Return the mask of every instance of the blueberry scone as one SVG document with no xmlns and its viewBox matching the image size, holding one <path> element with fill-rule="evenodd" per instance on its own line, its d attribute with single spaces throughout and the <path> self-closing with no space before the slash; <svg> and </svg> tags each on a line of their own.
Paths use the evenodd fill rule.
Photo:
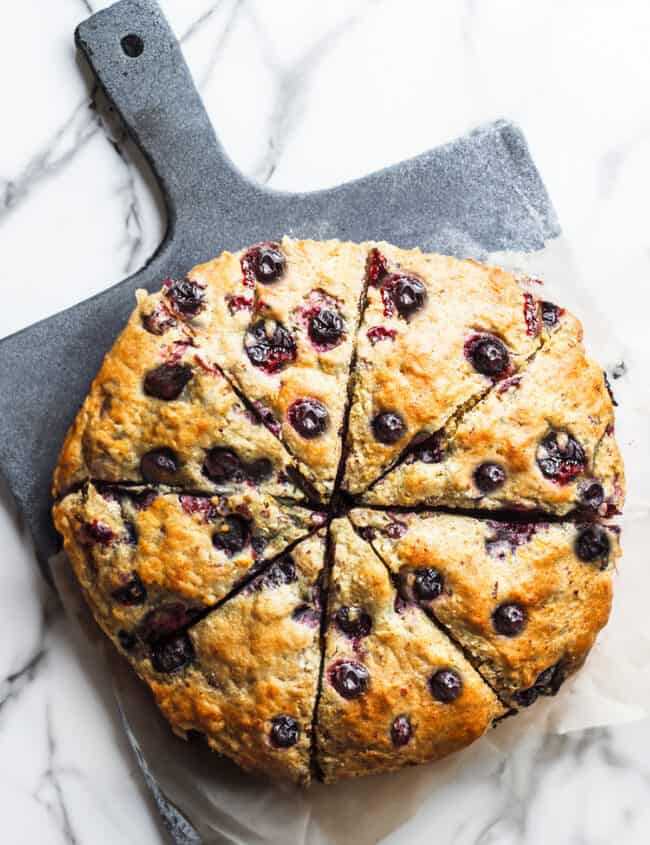
<svg viewBox="0 0 650 845">
<path fill-rule="evenodd" d="M 174 604 L 175 613 L 189 622 L 220 601 L 245 579 L 296 542 L 318 529 L 324 522 L 324 514 L 295 506 L 280 507 L 274 500 L 255 491 L 218 496 L 203 496 L 162 492 L 156 488 L 124 487 L 90 482 L 81 489 L 67 496 L 54 506 L 54 520 L 76 575 L 99 623 L 117 640 L 121 630 L 132 630 L 136 621 L 144 619 L 150 611 L 156 616 Z"/>
<path fill-rule="evenodd" d="M 541 694 L 555 694 L 564 680 L 582 665 L 598 633 L 609 617 L 612 594 L 612 572 L 620 554 L 617 530 L 598 524 L 501 522 L 485 521 L 445 514 L 395 514 L 366 510 L 353 510 L 349 516 L 390 569 L 403 602 L 426 609 L 471 658 L 476 668 L 509 706 L 528 706 Z"/>
<path fill-rule="evenodd" d="M 138 290 L 136 308 L 100 370 L 64 444 L 54 479 L 54 495 L 59 496 L 89 477 L 106 481 L 163 484 L 210 492 L 237 486 L 243 490 L 254 486 L 273 495 L 305 498 L 291 480 L 297 472 L 296 463 L 274 436 L 246 408 L 220 370 L 211 362 L 198 321 L 203 309 L 203 292 L 195 298 L 186 280 L 166 284 L 160 293 L 150 295 Z"/>
<path fill-rule="evenodd" d="M 310 781 L 313 709 L 315 704 L 320 664 L 319 636 L 321 609 L 320 600 L 325 541 L 322 533 L 301 541 L 289 554 L 281 557 L 230 600 L 194 626 L 183 637 L 183 662 L 170 673 L 145 657 L 137 669 L 151 687 L 159 707 L 177 732 L 198 731 L 204 734 L 210 747 L 232 759 L 246 770 L 304 784 Z"/>
<path fill-rule="evenodd" d="M 318 776 L 327 782 L 437 760 L 477 739 L 501 717 L 552 693 L 583 664 L 609 614 L 613 575 L 620 552 L 618 529 L 610 520 L 623 510 L 625 475 L 614 435 L 614 403 L 601 370 L 585 354 L 580 323 L 565 310 L 539 299 L 530 281 L 494 267 L 382 244 L 267 240 L 193 268 L 185 278 L 165 280 L 157 294 L 138 290 L 136 308 L 107 356 L 65 440 L 54 476 L 54 521 L 95 620 L 149 688 L 176 733 L 201 732 L 211 748 L 252 772 L 300 784 Z"/>
<path fill-rule="evenodd" d="M 351 494 L 361 493 L 410 448 L 427 448 L 430 439 L 454 414 L 486 393 L 492 386 L 514 375 L 540 345 L 539 304 L 506 271 L 444 256 L 423 254 L 418 250 L 406 251 L 381 243 L 374 248 L 370 259 L 367 303 L 358 338 L 354 390 L 348 433 L 349 454 L 342 486 Z"/>
<path fill-rule="evenodd" d="M 212 357 L 257 410 L 266 425 L 280 437 L 290 453 L 300 459 L 301 468 L 321 498 L 331 497 L 342 454 L 342 430 L 348 398 L 348 381 L 365 275 L 367 250 L 361 245 L 337 242 L 294 241 L 286 238 L 280 244 L 262 243 L 236 254 L 224 253 L 220 258 L 193 269 L 188 277 L 204 291 Z"/>
<path fill-rule="evenodd" d="M 624 500 L 624 478 L 620 454 L 614 436 L 614 410 L 602 369 L 586 357 L 582 341 L 582 326 L 568 313 L 552 315 L 546 307 L 547 320 L 553 320 L 553 331 L 548 331 L 543 346 L 522 372 L 506 379 L 465 414 L 441 430 L 432 442 L 415 447 L 402 463 L 365 494 L 364 502 L 385 505 L 435 504 L 462 507 L 533 509 L 563 514 L 580 507 L 605 516 L 620 512 Z"/>
<path fill-rule="evenodd" d="M 325 781 L 400 768 L 405 765 L 437 760 L 477 739 L 503 711 L 496 696 L 467 661 L 458 647 L 433 624 L 416 604 L 402 602 L 386 568 L 368 543 L 356 534 L 348 518 L 335 519 L 331 527 L 333 560 L 330 574 L 322 687 L 317 716 L 317 761 Z"/>
</svg>

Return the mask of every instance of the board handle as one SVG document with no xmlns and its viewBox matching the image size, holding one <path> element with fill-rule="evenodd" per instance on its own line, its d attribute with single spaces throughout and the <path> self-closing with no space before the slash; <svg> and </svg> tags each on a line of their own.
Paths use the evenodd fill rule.
<svg viewBox="0 0 650 845">
<path fill-rule="evenodd" d="M 75 33 L 75 41 L 133 138 L 151 165 L 163 191 L 168 208 L 170 225 L 174 229 L 177 220 L 203 204 L 214 207 L 215 193 L 232 197 L 241 189 L 250 192 L 251 186 L 228 157 L 217 138 L 184 58 L 178 41 L 157 3 L 152 0 L 122 0 L 114 5 L 95 14 L 79 25 Z"/>
</svg>

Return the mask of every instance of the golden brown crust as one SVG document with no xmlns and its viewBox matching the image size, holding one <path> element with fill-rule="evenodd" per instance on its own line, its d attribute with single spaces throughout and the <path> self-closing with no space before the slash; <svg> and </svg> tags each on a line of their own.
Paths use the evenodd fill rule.
<svg viewBox="0 0 650 845">
<path fill-rule="evenodd" d="M 342 778 L 394 770 L 406 765 L 435 760 L 463 747 L 478 738 L 503 711 L 494 694 L 448 638 L 416 607 L 395 608 L 396 594 L 385 567 L 370 546 L 358 537 L 347 518 L 335 520 L 332 526 L 334 559 L 329 588 L 327 633 L 322 687 L 317 720 L 317 761 L 327 783 Z M 368 672 L 367 689 L 355 698 L 344 698 L 332 684 L 332 674 L 343 659 L 362 664 Z M 462 692 L 456 700 L 446 703 L 436 700 L 429 689 L 429 679 L 439 669 L 456 669 L 462 680 Z M 356 640 L 341 631 L 334 619 L 342 607 L 359 608 L 370 616 L 371 633 Z M 400 717 L 408 719 L 411 734 L 403 745 L 393 739 L 394 723 Z"/>
<path fill-rule="evenodd" d="M 474 369 L 466 354 L 466 345 L 473 336 L 487 333 L 497 336 L 508 348 L 510 363 L 509 373 L 516 371 L 539 346 L 539 336 L 531 333 L 525 318 L 528 299 L 513 275 L 503 270 L 445 256 L 424 254 L 417 250 L 404 251 L 381 242 L 376 247 L 386 259 L 389 271 L 413 274 L 424 283 L 427 292 L 425 304 L 407 319 L 397 315 L 387 317 L 384 290 L 370 284 L 368 290 L 368 303 L 359 332 L 354 392 L 348 436 L 349 456 L 343 485 L 350 493 L 357 494 L 363 491 L 393 463 L 414 437 L 439 430 L 456 411 L 485 393 L 492 386 L 492 380 Z M 373 435 L 370 424 L 375 414 L 396 411 L 405 423 L 403 435 L 393 444 L 381 444 Z M 392 332 L 395 337 L 376 340 L 377 329 Z"/>
<path fill-rule="evenodd" d="M 417 460 L 401 464 L 364 495 L 363 500 L 370 504 L 410 506 L 420 504 L 491 508 L 521 507 L 563 514 L 585 503 L 586 492 L 595 481 L 603 487 L 594 509 L 604 515 L 621 511 L 624 503 L 625 480 L 622 461 L 614 436 L 614 411 L 601 368 L 585 356 L 580 323 L 566 312 L 558 327 L 547 338 L 543 347 L 515 378 L 496 386 L 485 398 L 442 432 L 439 441 L 441 460 L 432 464 Z M 561 439 L 569 434 L 582 448 L 585 458 L 585 468 L 567 479 L 548 477 L 541 470 L 538 458 L 542 453 L 542 443 L 549 434 Z M 484 462 L 494 462 L 505 470 L 505 481 L 492 491 L 483 494 L 475 483 L 474 472 Z"/>
<path fill-rule="evenodd" d="M 601 628 L 606 624 L 611 606 L 613 569 L 620 552 L 617 531 L 606 529 L 610 547 L 608 556 L 586 563 L 576 557 L 576 540 L 584 527 L 571 523 L 504 524 L 442 514 L 397 514 L 357 509 L 350 516 L 357 528 L 369 530 L 372 544 L 402 585 L 412 602 L 418 599 L 407 586 L 415 571 L 427 567 L 436 570 L 444 580 L 441 594 L 423 604 L 473 659 L 478 670 L 509 704 L 516 706 L 523 691 L 533 688 L 540 674 L 560 664 L 555 684 L 581 667 Z M 523 609 L 527 618 L 522 632 L 508 637 L 496 631 L 493 614 L 500 605 L 514 603 Z"/>
</svg>

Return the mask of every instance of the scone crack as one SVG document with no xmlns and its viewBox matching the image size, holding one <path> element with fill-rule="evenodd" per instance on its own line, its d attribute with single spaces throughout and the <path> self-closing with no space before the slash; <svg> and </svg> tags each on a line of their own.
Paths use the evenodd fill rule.
<svg viewBox="0 0 650 845">
<path fill-rule="evenodd" d="M 480 664 L 467 648 L 453 636 L 452 632 L 440 622 L 434 613 L 427 607 L 421 607 L 421 612 L 447 637 L 479 674 L 482 680 L 507 711 L 511 707 L 500 695 L 497 687 L 482 673 Z M 350 519 L 351 526 L 360 539 L 370 547 L 373 553 L 385 568 L 395 591 L 396 603 L 402 602 L 406 605 L 406 601 L 400 594 L 400 580 L 398 575 L 393 571 L 372 542 L 372 534 Z M 494 719 L 495 724 L 504 717 L 504 713 Z"/>
<path fill-rule="evenodd" d="M 512 389 L 516 389 L 528 368 L 543 349 L 547 339 L 542 335 L 536 348 L 521 364 L 517 370 L 504 379 L 487 384 L 485 389 L 458 406 L 445 421 L 443 427 L 431 432 L 423 431 L 415 437 L 389 466 L 361 492 L 355 494 L 354 498 L 363 502 L 365 494 L 377 487 L 387 476 L 405 462 L 411 460 L 416 460 L 425 452 L 429 453 L 425 460 L 435 462 L 443 458 L 446 446 L 452 441 L 456 430 L 469 413 L 476 409 L 480 410 L 480 406 L 492 393 L 501 394 Z"/>
<path fill-rule="evenodd" d="M 440 510 L 394 513 L 372 509 L 351 510 L 350 519 L 358 535 L 368 542 L 385 565 L 405 603 L 419 605 L 462 652 L 507 708 L 529 707 L 540 695 L 555 695 L 568 675 L 573 674 L 583 663 L 599 630 L 606 624 L 611 604 L 611 581 L 620 550 L 617 526 L 605 523 L 559 520 L 510 522 L 499 519 L 478 519 Z"/>
</svg>

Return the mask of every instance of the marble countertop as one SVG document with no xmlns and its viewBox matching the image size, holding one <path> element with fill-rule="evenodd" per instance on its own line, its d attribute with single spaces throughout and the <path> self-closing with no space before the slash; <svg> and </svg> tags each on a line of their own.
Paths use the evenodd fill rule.
<svg viewBox="0 0 650 845">
<path fill-rule="evenodd" d="M 650 240 L 646 194 L 650 178 L 650 120 L 648 116 L 650 8 L 643 0 L 621 0 L 617 3 L 444 0 L 428 4 L 391 0 L 322 3 L 315 0 L 164 0 L 160 3 L 183 42 L 184 52 L 224 146 L 242 171 L 276 188 L 301 190 L 330 186 L 423 151 L 498 116 L 515 120 L 523 129 L 555 205 L 587 292 L 624 340 L 637 368 L 650 364 L 647 323 L 650 300 Z M 24 0 L 4 6 L 0 72 L 4 105 L 0 165 L 1 337 L 85 298 L 138 268 L 160 242 L 166 224 L 156 189 L 132 143 L 96 103 L 92 84 L 75 58 L 71 34 L 82 18 L 108 4 L 97 0 Z M 92 649 L 71 627 L 41 576 L 7 493 L 0 487 L 0 817 L 5 840 L 13 845 L 158 843 L 166 840 L 114 715 L 110 692 L 100 684 Z M 642 845 L 650 840 L 650 721 L 526 741 L 498 764 L 470 769 L 429 801 L 436 811 L 435 841 L 443 845 L 601 845 Z M 413 843 L 407 824 L 384 841 Z"/>
</svg>

